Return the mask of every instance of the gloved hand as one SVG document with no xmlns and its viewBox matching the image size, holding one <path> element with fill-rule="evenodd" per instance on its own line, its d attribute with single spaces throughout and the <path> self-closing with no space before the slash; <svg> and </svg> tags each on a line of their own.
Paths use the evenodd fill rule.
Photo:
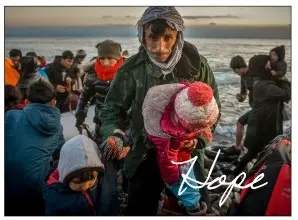
<svg viewBox="0 0 298 220">
<path fill-rule="evenodd" d="M 100 145 L 100 149 L 102 152 L 103 159 L 107 160 L 111 160 L 115 159 L 119 160 L 125 157 L 129 151 L 130 149 L 130 141 L 128 137 L 120 130 L 115 130 L 112 136 L 108 137 L 106 141 L 105 141 Z"/>
<path fill-rule="evenodd" d="M 238 93 L 237 95 L 236 93 L 236 97 L 239 102 L 241 102 L 245 101 L 245 100 L 247 96 L 246 94 L 242 94 Z"/>
</svg>

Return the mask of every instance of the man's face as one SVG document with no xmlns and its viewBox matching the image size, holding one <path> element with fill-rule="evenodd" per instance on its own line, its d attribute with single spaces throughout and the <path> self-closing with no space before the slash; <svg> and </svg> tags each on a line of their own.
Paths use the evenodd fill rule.
<svg viewBox="0 0 298 220">
<path fill-rule="evenodd" d="M 13 61 L 11 62 L 16 66 L 14 67 L 19 67 L 21 57 L 19 56 L 14 56 L 16 57 L 11 57 L 9 58 Z"/>
<path fill-rule="evenodd" d="M 243 67 L 239 68 L 234 69 L 234 73 L 240 76 L 242 76 L 247 72 L 247 68 Z"/>
<path fill-rule="evenodd" d="M 77 57 L 78 62 L 81 63 L 84 61 L 85 57 Z"/>
<path fill-rule="evenodd" d="M 157 35 L 151 32 L 151 26 L 145 26 L 144 29 L 144 39 L 146 48 L 148 52 L 156 61 L 161 62 L 166 62 L 171 55 L 173 50 L 173 48 L 176 42 L 177 36 L 177 31 L 170 28 L 166 28 L 164 32 L 161 36 L 157 36 Z"/>
<path fill-rule="evenodd" d="M 67 58 L 63 59 L 62 57 L 61 59 L 61 64 L 64 68 L 69 69 L 71 66 L 73 62 L 73 59 Z"/>
</svg>

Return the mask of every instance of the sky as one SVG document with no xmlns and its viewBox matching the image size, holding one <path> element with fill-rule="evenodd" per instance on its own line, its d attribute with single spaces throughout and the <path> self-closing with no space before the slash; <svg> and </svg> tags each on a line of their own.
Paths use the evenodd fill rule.
<svg viewBox="0 0 298 220">
<path fill-rule="evenodd" d="M 5 25 L 11 27 L 33 26 L 46 27 L 50 26 L 59 27 L 86 26 L 105 25 L 135 25 L 138 19 L 140 18 L 146 7 L 5 7 Z M 184 17 L 185 25 L 207 25 L 211 23 L 215 23 L 218 25 L 258 25 L 287 25 L 291 24 L 291 7 L 197 7 L 176 7 L 180 14 Z"/>
</svg>

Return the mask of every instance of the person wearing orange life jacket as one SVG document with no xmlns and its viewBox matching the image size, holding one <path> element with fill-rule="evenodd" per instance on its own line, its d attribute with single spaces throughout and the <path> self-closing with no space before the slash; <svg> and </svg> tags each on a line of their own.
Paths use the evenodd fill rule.
<svg viewBox="0 0 298 220">
<path fill-rule="evenodd" d="M 12 49 L 9 54 L 10 57 L 5 57 L 5 84 L 8 85 L 16 86 L 18 84 L 20 77 L 20 61 L 22 56 L 22 52 L 18 49 Z"/>
<path fill-rule="evenodd" d="M 119 67 L 120 67 L 124 60 L 122 56 L 122 49 L 120 44 L 112 40 L 106 40 L 97 44 L 96 47 L 98 51 L 98 55 L 94 63 L 90 68 L 90 69 L 85 76 L 83 90 L 79 99 L 76 111 L 76 125 L 80 131 L 80 129 L 84 122 L 87 115 L 88 109 L 89 102 L 94 95 L 95 97 L 95 105 L 96 103 L 95 112 L 94 122 L 96 125 L 96 130 L 100 127 L 101 123 L 98 117 L 101 108 L 105 100 L 105 98 L 109 90 L 110 85 Z"/>
</svg>

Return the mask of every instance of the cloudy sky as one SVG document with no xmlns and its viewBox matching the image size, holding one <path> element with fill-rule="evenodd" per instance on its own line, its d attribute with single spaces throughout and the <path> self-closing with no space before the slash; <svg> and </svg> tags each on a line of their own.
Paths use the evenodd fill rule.
<svg viewBox="0 0 298 220">
<path fill-rule="evenodd" d="M 5 24 L 9 26 L 54 26 L 58 27 L 63 26 L 85 26 L 98 25 L 121 24 L 135 24 L 144 11 L 146 7 L 5 7 Z M 177 9 L 184 18 L 186 25 L 200 25 L 214 23 L 218 25 L 287 25 L 291 24 L 291 7 L 177 7 Z"/>
</svg>

